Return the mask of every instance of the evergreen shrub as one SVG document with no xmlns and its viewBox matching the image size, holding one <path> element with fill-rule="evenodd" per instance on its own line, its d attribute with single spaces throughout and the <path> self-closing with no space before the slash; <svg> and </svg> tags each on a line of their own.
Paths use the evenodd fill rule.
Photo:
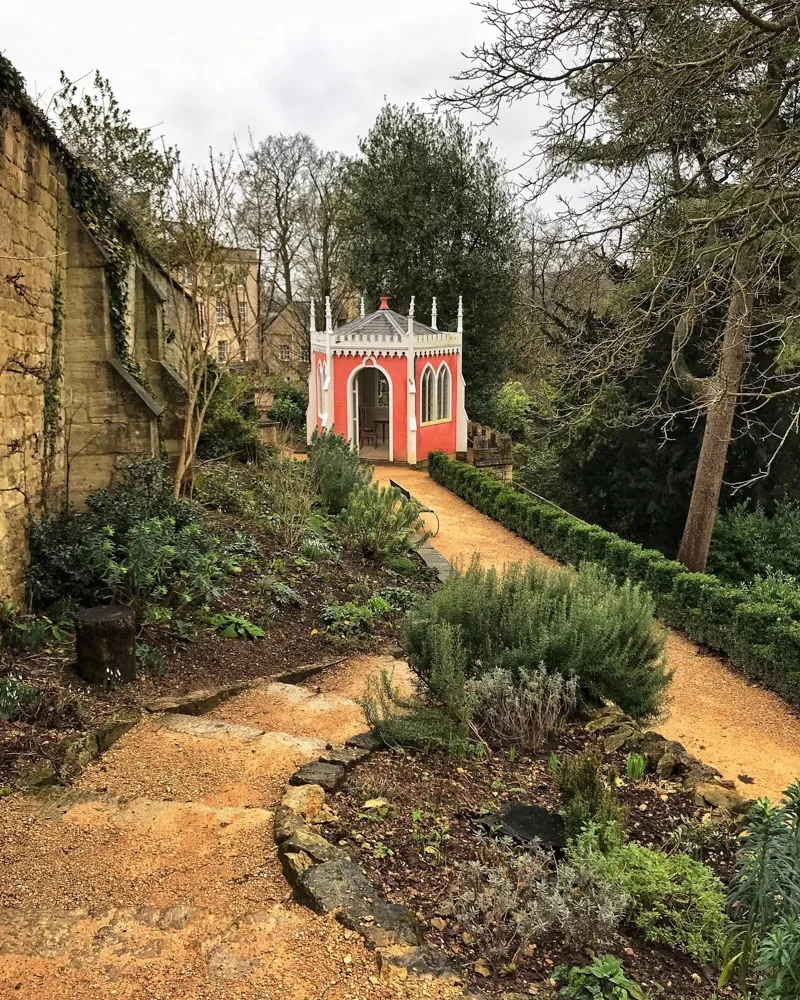
<svg viewBox="0 0 800 1000">
<path fill-rule="evenodd" d="M 762 506 L 751 507 L 741 504 L 720 514 L 715 525 L 708 565 L 714 574 L 730 583 L 747 583 L 756 576 L 766 574 L 771 571 L 787 573 L 793 576 L 800 576 L 800 503 L 786 501 L 777 504 L 772 516 L 768 516 Z"/>
<path fill-rule="evenodd" d="M 370 482 L 372 473 L 371 467 L 360 464 L 357 452 L 342 435 L 337 435 L 333 430 L 327 429 L 320 432 L 314 430 L 307 459 L 310 476 L 324 506 L 330 514 L 339 514 L 345 509 L 353 493 Z"/>
<path fill-rule="evenodd" d="M 416 506 L 405 502 L 398 490 L 392 487 L 383 487 L 373 484 L 361 487 L 351 494 L 348 504 L 340 516 L 345 537 L 366 555 L 372 558 L 383 560 L 405 556 L 418 542 L 419 538 L 427 537 Z"/>
<path fill-rule="evenodd" d="M 514 564 L 502 576 L 473 562 L 466 572 L 457 573 L 409 613 L 403 641 L 411 668 L 425 681 L 430 677 L 436 652 L 437 624 L 445 623 L 458 630 L 466 677 L 478 677 L 498 668 L 514 672 L 515 677 L 544 663 L 549 672 L 576 678 L 579 696 L 585 703 L 596 704 L 608 697 L 637 719 L 647 719 L 659 714 L 671 677 L 663 661 L 664 636 L 654 625 L 650 597 L 633 584 L 617 585 L 602 568 L 587 563 L 577 574 L 546 570 L 532 564 L 525 568 Z"/>
<path fill-rule="evenodd" d="M 113 489 L 99 489 L 88 496 L 84 513 L 68 505 L 57 514 L 30 521 L 28 531 L 31 558 L 25 574 L 32 605 L 46 608 L 61 600 L 83 605 L 113 600 L 140 607 L 153 602 L 180 609 L 213 599 L 230 566 L 216 537 L 204 528 L 201 508 L 189 500 L 173 497 L 171 480 L 164 465 L 156 460 L 140 460 L 123 465 Z"/>
<path fill-rule="evenodd" d="M 790 592 L 797 593 L 797 587 L 763 583 L 740 589 L 712 574 L 692 574 L 681 564 L 595 526 L 591 526 L 542 501 L 518 493 L 513 505 L 507 494 L 515 492 L 512 486 L 496 482 L 475 467 L 448 459 L 442 452 L 430 454 L 428 470 L 433 479 L 507 526 L 556 559 L 578 566 L 585 560 L 602 562 L 618 580 L 639 581 L 651 593 L 656 611 L 666 623 L 687 633 L 690 637 L 727 654 L 732 664 L 750 677 L 763 683 L 797 706 L 800 701 L 800 610 Z M 720 555 L 711 565 L 719 565 Z"/>
</svg>

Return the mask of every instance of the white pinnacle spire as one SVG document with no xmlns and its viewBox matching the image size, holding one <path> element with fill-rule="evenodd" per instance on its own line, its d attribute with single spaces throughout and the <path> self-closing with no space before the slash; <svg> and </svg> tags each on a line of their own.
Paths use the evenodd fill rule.
<svg viewBox="0 0 800 1000">
<path fill-rule="evenodd" d="M 436 297 L 433 297 L 432 301 L 431 326 L 433 330 L 437 330 L 437 301 Z"/>
<path fill-rule="evenodd" d="M 364 318 L 365 314 L 365 302 L 364 297 L 365 296 L 361 295 L 360 300 L 360 318 Z"/>
<path fill-rule="evenodd" d="M 315 303 L 313 297 L 310 302 L 310 317 L 309 321 L 310 325 L 310 333 L 313 334 L 317 333 L 316 328 Z"/>
<path fill-rule="evenodd" d="M 408 321 L 408 331 L 409 335 L 413 335 L 413 323 L 415 308 L 415 296 L 412 294 L 409 308 Z"/>
<path fill-rule="evenodd" d="M 459 295 L 458 311 L 457 332 L 459 334 L 463 334 L 463 300 L 462 295 Z"/>
<path fill-rule="evenodd" d="M 332 331 L 332 317 L 330 296 L 326 296 L 325 300 L 326 318 L 326 331 Z"/>
</svg>

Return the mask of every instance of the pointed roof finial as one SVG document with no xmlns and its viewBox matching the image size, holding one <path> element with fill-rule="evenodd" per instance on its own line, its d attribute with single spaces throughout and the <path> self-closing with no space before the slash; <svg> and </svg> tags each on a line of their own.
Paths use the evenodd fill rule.
<svg viewBox="0 0 800 1000">
<path fill-rule="evenodd" d="M 360 318 L 364 318 L 365 314 L 365 300 L 363 294 L 360 297 Z"/>
<path fill-rule="evenodd" d="M 434 296 L 432 300 L 431 321 L 431 326 L 433 330 L 437 330 L 437 300 Z"/>
<path fill-rule="evenodd" d="M 312 334 L 316 334 L 316 325 L 315 302 L 313 298 L 310 301 L 310 319 L 309 317 L 310 333 Z"/>
<path fill-rule="evenodd" d="M 458 309 L 457 334 L 463 334 L 463 299 L 462 295 L 459 295 Z"/>
<path fill-rule="evenodd" d="M 330 296 L 326 296 L 325 300 L 326 318 L 326 331 L 332 331 L 332 317 Z"/>
<path fill-rule="evenodd" d="M 413 335 L 414 329 L 413 320 L 414 322 L 415 302 L 415 296 L 412 294 L 409 308 L 408 321 L 408 331 L 409 335 Z"/>
</svg>

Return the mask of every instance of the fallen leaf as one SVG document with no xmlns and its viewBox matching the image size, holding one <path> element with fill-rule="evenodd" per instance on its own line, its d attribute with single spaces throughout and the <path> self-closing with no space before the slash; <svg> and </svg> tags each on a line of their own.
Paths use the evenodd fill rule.
<svg viewBox="0 0 800 1000">
<path fill-rule="evenodd" d="M 431 925 L 438 931 L 442 932 L 446 929 L 447 923 L 442 917 L 433 917 L 431 921 Z"/>
<path fill-rule="evenodd" d="M 477 975 L 485 978 L 491 976 L 492 972 L 491 966 L 489 964 L 485 959 L 481 958 L 474 963 L 474 970 Z"/>
</svg>

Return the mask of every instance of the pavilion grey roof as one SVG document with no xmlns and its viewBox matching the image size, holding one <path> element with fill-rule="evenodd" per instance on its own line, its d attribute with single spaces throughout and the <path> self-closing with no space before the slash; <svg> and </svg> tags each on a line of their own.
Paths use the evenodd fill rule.
<svg viewBox="0 0 800 1000">
<path fill-rule="evenodd" d="M 360 341 L 365 337 L 387 337 L 391 340 L 401 341 L 407 337 L 408 329 L 408 318 L 390 309 L 381 309 L 366 315 L 337 328 L 333 332 L 333 344 L 345 344 L 352 341 Z M 432 328 L 413 319 L 413 330 L 415 335 L 427 333 L 436 333 Z"/>
</svg>

